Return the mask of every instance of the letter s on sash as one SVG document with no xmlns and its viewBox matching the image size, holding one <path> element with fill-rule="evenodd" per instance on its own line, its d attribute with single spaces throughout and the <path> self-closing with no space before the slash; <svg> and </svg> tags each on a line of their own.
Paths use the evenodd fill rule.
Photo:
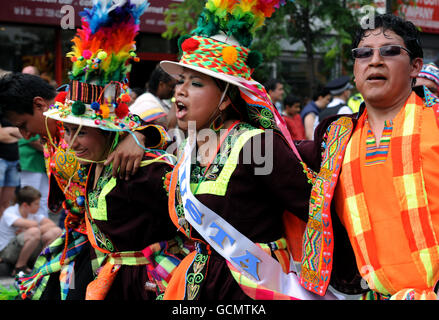
<svg viewBox="0 0 439 320">
<path fill-rule="evenodd" d="M 185 208 L 195 222 L 200 225 L 202 224 L 202 220 L 203 214 L 200 213 L 198 209 L 193 203 L 190 199 L 186 199 L 185 204 Z"/>
</svg>

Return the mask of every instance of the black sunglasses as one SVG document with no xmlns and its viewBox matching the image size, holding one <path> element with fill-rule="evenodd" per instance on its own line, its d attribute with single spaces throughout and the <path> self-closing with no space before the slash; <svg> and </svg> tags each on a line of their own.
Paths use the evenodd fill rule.
<svg viewBox="0 0 439 320">
<path fill-rule="evenodd" d="M 407 49 L 406 48 L 399 45 L 387 45 L 379 48 L 364 47 L 352 49 L 352 55 L 354 59 L 364 59 L 373 56 L 373 54 L 374 50 L 378 49 L 382 57 L 390 57 L 397 56 L 401 54 L 401 49 L 405 51 L 411 56 L 411 52 Z"/>
</svg>

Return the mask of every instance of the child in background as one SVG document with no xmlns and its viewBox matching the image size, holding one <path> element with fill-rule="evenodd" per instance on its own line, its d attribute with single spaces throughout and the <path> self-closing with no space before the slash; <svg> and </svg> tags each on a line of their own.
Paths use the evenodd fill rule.
<svg viewBox="0 0 439 320">
<path fill-rule="evenodd" d="M 15 275 L 22 271 L 26 273 L 30 272 L 29 264 L 32 257 L 37 255 L 41 249 L 50 243 L 60 235 L 62 231 L 53 221 L 38 212 L 40 204 L 41 193 L 33 187 L 25 186 L 18 191 L 16 197 L 16 204 L 11 206 L 5 210 L 0 220 L 0 260 L 16 266 L 11 274 Z"/>
</svg>

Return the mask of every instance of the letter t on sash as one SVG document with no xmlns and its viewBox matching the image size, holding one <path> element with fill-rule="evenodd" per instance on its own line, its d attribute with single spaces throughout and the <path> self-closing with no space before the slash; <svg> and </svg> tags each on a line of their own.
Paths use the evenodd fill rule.
<svg viewBox="0 0 439 320">
<path fill-rule="evenodd" d="M 223 244 L 225 238 L 227 237 L 229 240 L 232 246 L 235 241 L 235 239 L 234 239 L 223 230 L 222 230 L 220 226 L 218 226 L 215 222 L 211 222 L 213 223 L 210 225 L 211 228 L 215 228 L 219 230 L 215 236 L 210 236 L 210 238 L 216 242 L 222 249 L 224 249 Z"/>
</svg>

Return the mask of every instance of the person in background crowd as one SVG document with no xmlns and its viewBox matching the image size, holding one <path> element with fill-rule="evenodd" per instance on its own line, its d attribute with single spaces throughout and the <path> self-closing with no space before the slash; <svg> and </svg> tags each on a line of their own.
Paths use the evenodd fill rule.
<svg viewBox="0 0 439 320">
<path fill-rule="evenodd" d="M 128 106 L 130 106 L 134 103 L 136 99 L 144 93 L 145 93 L 145 89 L 139 87 L 129 88 L 129 92 L 131 99 L 131 101 L 127 102 Z"/>
<path fill-rule="evenodd" d="M 10 204 L 14 197 L 14 193 L 19 184 L 19 165 L 18 140 L 22 137 L 18 129 L 11 125 L 0 113 L 0 217 L 6 208 L 10 206 Z M 0 78 L 10 73 L 11 72 L 0 69 Z"/>
<path fill-rule="evenodd" d="M 14 193 L 16 189 L 20 184 L 19 157 L 18 140 L 22 137 L 18 129 L 10 124 L 3 116 L 0 116 L 0 216 L 7 207 L 9 207 L 14 197 Z"/>
<path fill-rule="evenodd" d="M 55 225 L 53 221 L 38 212 L 40 203 L 41 193 L 36 189 L 30 186 L 26 186 L 18 190 L 16 198 L 16 204 L 11 206 L 5 210 L 0 220 L 0 260 L 15 266 L 12 273 L 12 277 L 16 275 L 20 272 L 29 273 L 33 263 L 32 258 L 36 257 L 43 247 L 49 244 L 59 236 L 63 231 Z"/>
<path fill-rule="evenodd" d="M 424 64 L 421 71 L 416 79 L 416 87 L 423 86 L 427 87 L 429 91 L 435 95 L 437 98 L 439 95 L 439 68 L 433 63 L 427 63 L 429 64 Z"/>
<path fill-rule="evenodd" d="M 306 139 L 305 131 L 302 120 L 300 115 L 301 107 L 301 103 L 300 99 L 296 96 L 291 94 L 285 98 L 284 103 L 285 107 L 283 117 L 285 119 L 287 127 L 290 133 L 293 140 L 302 140 Z"/>
<path fill-rule="evenodd" d="M 20 183 L 21 187 L 27 186 L 31 186 L 40 191 L 41 195 L 41 201 L 39 211 L 43 216 L 48 217 L 49 215 L 48 204 L 47 206 L 49 188 L 47 172 L 46 170 L 42 143 L 40 141 L 40 136 L 37 135 L 28 139 L 21 139 L 18 141 L 19 151 L 19 161 L 21 170 L 20 175 Z"/>
<path fill-rule="evenodd" d="M 36 76 L 40 76 L 40 72 L 37 67 L 30 65 L 29 66 L 25 66 L 22 70 L 22 73 L 36 75 Z"/>
<path fill-rule="evenodd" d="M 161 69 L 160 65 L 157 65 L 151 75 L 147 85 L 147 91 L 138 97 L 134 103 L 130 107 L 130 112 L 139 116 L 146 122 L 151 122 L 162 125 L 167 128 L 168 126 L 168 122 L 167 115 L 172 107 L 169 101 L 172 97 L 174 92 L 175 83 L 175 79 L 174 79 Z"/>
<path fill-rule="evenodd" d="M 316 90 L 312 101 L 309 102 L 302 110 L 300 114 L 305 128 L 306 139 L 313 140 L 314 130 L 315 123 L 318 116 L 321 111 L 328 106 L 329 101 L 330 103 L 331 95 L 328 88 L 319 85 Z"/>
<path fill-rule="evenodd" d="M 350 76 L 344 76 L 333 80 L 329 82 L 326 86 L 329 90 L 332 97 L 332 101 L 328 104 L 326 108 L 320 112 L 318 118 L 316 126 L 317 126 L 319 122 L 323 120 L 327 117 L 336 114 L 352 114 L 353 112 L 347 104 L 348 99 L 351 95 L 351 91 L 354 87 L 350 82 Z"/>
<path fill-rule="evenodd" d="M 36 135 L 27 139 L 20 139 L 18 142 L 20 161 L 21 172 L 20 175 L 20 183 L 21 187 L 27 186 L 31 186 L 40 191 L 41 195 L 41 199 L 39 213 L 47 217 L 48 217 L 49 212 L 47 203 L 48 199 L 49 186 L 47 172 L 45 166 L 44 154 L 43 149 L 43 145 L 40 141 L 40 135 Z M 33 66 L 27 66 L 23 68 L 22 73 L 39 76 L 40 74 L 37 68 Z"/>
<path fill-rule="evenodd" d="M 362 102 L 364 101 L 362 96 L 361 93 L 356 93 L 349 98 L 347 104 L 354 114 L 355 113 L 359 111 L 359 108 Z"/>
<path fill-rule="evenodd" d="M 273 103 L 276 107 L 279 113 L 283 112 L 282 111 L 282 102 L 284 98 L 284 86 L 282 82 L 280 80 L 276 79 L 271 79 L 265 83 L 264 86 Z"/>
</svg>

